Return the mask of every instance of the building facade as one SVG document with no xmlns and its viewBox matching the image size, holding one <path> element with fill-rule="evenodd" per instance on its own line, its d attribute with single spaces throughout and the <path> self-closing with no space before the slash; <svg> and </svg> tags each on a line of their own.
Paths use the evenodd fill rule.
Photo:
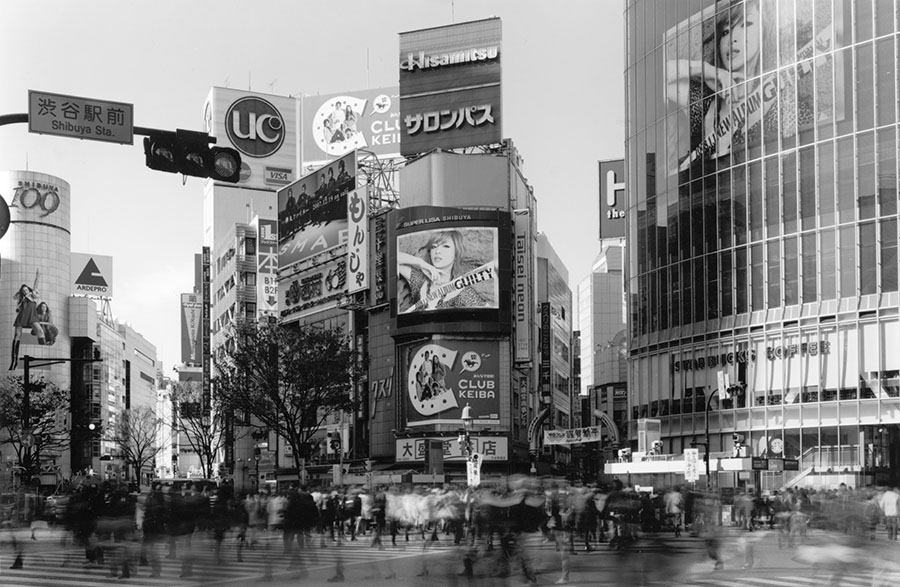
<svg viewBox="0 0 900 587">
<path fill-rule="evenodd" d="M 628 0 L 627 6 L 626 133 L 629 336 L 631 423 L 643 418 L 660 419 L 665 452 L 678 453 L 704 438 L 705 415 L 709 411 L 709 452 L 732 453 L 735 439 L 752 456 L 769 458 L 770 464 L 798 461 L 797 471 L 769 473 L 776 481 L 821 486 L 882 482 L 897 472 L 900 411 L 900 358 L 893 351 L 900 339 L 898 280 L 897 89 L 897 6 L 894 2 L 762 0 L 653 2 Z"/>
</svg>

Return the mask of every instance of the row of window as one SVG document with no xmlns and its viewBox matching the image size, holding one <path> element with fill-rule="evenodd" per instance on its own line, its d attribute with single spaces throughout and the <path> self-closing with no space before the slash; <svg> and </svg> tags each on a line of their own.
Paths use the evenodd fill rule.
<svg viewBox="0 0 900 587">
<path fill-rule="evenodd" d="M 698 322 L 750 312 L 819 301 L 898 291 L 898 219 L 893 217 L 878 221 L 792 236 L 697 257 L 666 268 L 646 273 L 631 281 L 631 329 L 634 336 Z"/>
<path fill-rule="evenodd" d="M 895 215 L 898 211 L 897 161 L 900 157 L 897 138 L 898 126 L 892 126 L 788 152 L 746 166 L 720 172 L 682 186 L 677 197 L 649 196 L 645 206 L 639 206 L 633 215 L 633 231 L 630 237 L 638 244 L 631 252 L 640 273 L 702 254 L 785 235 Z"/>
</svg>

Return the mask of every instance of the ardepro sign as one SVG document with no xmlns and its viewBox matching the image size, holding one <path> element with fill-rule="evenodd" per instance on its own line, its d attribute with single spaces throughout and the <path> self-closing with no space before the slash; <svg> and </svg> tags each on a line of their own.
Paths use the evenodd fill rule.
<svg viewBox="0 0 900 587">
<path fill-rule="evenodd" d="M 400 98 L 401 154 L 406 157 L 439 148 L 453 148 L 496 143 L 502 139 L 501 114 L 501 24 L 499 17 L 401 33 L 399 62 Z"/>
<path fill-rule="evenodd" d="M 225 88 L 213 87 L 207 99 L 204 116 L 206 131 L 216 137 L 216 146 L 233 147 L 241 153 L 242 165 L 239 186 L 258 189 L 275 190 L 292 182 L 296 177 L 296 160 L 298 149 L 298 137 L 299 101 L 295 98 L 255 93 Z"/>
</svg>

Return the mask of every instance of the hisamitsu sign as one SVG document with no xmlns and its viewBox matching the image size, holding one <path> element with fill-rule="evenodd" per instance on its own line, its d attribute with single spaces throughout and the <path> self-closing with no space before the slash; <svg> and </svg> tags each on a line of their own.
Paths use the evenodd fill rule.
<svg viewBox="0 0 900 587">
<path fill-rule="evenodd" d="M 100 100 L 29 90 L 29 132 L 124 144 L 133 144 L 133 105 L 123 103 Z"/>
</svg>

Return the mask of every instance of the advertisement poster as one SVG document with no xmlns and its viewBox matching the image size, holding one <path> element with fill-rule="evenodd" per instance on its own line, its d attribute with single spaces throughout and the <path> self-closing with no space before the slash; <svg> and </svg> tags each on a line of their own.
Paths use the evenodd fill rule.
<svg viewBox="0 0 900 587">
<path fill-rule="evenodd" d="M 356 188 L 356 153 L 353 152 L 301 178 L 278 192 L 279 268 L 284 269 L 297 262 L 346 242 L 348 237 L 347 204 L 347 194 Z"/>
<path fill-rule="evenodd" d="M 440 424 L 461 424 L 462 408 L 469 404 L 476 425 L 485 424 L 498 424 L 500 411 L 499 386 L 500 375 L 499 346 L 496 341 L 479 341 L 443 339 L 409 348 L 408 369 L 405 380 L 408 399 L 407 424 L 413 426 Z"/>
<path fill-rule="evenodd" d="M 499 308 L 498 254 L 497 229 L 493 227 L 451 228 L 428 229 L 397 236 L 397 244 L 398 314 L 422 312 L 451 309 L 486 308 Z"/>
<path fill-rule="evenodd" d="M 532 257 L 531 215 L 529 210 L 515 210 L 514 215 L 514 229 L 515 233 L 514 250 L 515 254 L 514 269 L 514 285 L 515 289 L 514 310 L 515 334 L 515 350 L 514 361 L 519 362 L 527 362 L 531 360 L 531 283 L 532 273 L 531 269 Z"/>
<path fill-rule="evenodd" d="M 724 3 L 719 2 L 679 23 L 665 34 L 664 45 L 665 99 L 671 112 L 680 112 L 678 123 L 667 125 L 668 159 L 666 166 L 669 174 L 682 172 L 701 162 L 716 162 L 747 146 L 759 145 L 765 129 L 781 128 L 782 138 L 790 138 L 814 125 L 845 117 L 842 58 L 835 60 L 831 53 L 841 42 L 840 18 L 832 23 L 832 10 L 817 10 L 813 18 L 813 2 L 799 3 L 795 13 L 793 3 L 780 3 L 775 0 L 735 0 L 724 10 L 715 11 Z M 796 54 L 781 56 L 781 62 L 796 62 L 796 67 L 778 68 L 779 39 L 791 38 L 791 54 L 796 27 Z M 839 2 L 834 5 L 835 14 L 841 16 L 842 8 Z M 692 29 L 698 33 L 685 34 Z"/>
<path fill-rule="evenodd" d="M 395 462 L 425 462 L 429 444 L 435 441 L 441 442 L 444 462 L 465 462 L 467 457 L 456 436 L 451 438 L 435 436 L 428 438 L 399 438 L 395 440 Z M 509 440 L 504 436 L 481 436 L 474 434 L 469 437 L 474 450 L 480 457 L 481 461 L 501 462 L 509 459 Z"/>
<path fill-rule="evenodd" d="M 382 158 L 398 157 L 400 149 L 399 90 L 396 86 L 324 96 L 303 97 L 303 115 L 302 140 L 304 165 L 324 164 L 357 149 L 363 149 Z"/>
</svg>

